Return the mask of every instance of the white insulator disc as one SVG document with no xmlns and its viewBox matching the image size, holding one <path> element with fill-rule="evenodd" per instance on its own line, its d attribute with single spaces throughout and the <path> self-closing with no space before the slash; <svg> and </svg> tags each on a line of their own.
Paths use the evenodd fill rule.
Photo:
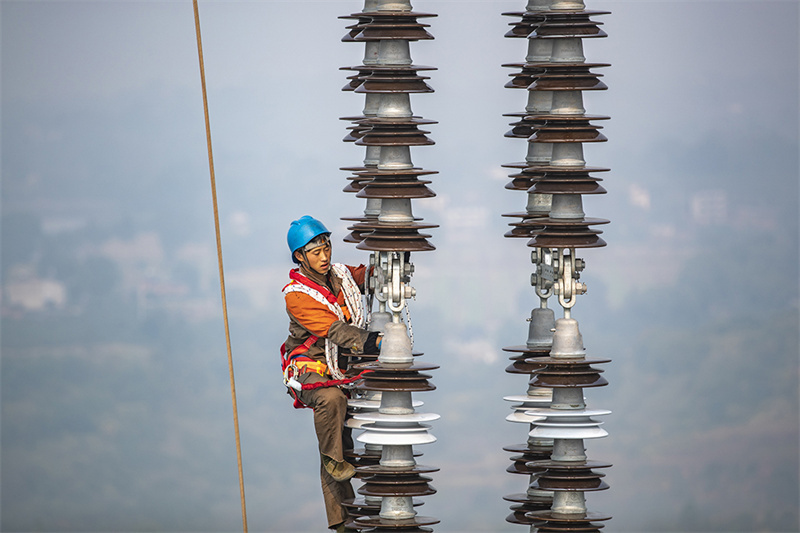
<svg viewBox="0 0 800 533">
<path fill-rule="evenodd" d="M 537 404 L 544 403 L 548 404 L 552 402 L 552 397 L 551 393 L 546 395 L 538 395 L 534 396 L 530 395 L 519 395 L 507 396 L 503 397 L 503 400 L 511 402 L 518 402 L 525 403 L 532 402 Z"/>
<path fill-rule="evenodd" d="M 380 407 L 380 400 L 368 400 L 357 398 L 359 399 L 348 399 L 348 407 L 361 409 L 368 410 L 375 410 L 377 411 Z M 412 407 L 415 408 L 421 407 L 425 403 L 423 401 L 415 400 L 412 403 Z"/>
<path fill-rule="evenodd" d="M 538 420 L 544 420 L 545 417 L 532 416 L 528 414 L 524 411 L 516 411 L 508 415 L 505 419 L 510 422 L 521 423 L 526 423 L 530 424 Z"/>
<path fill-rule="evenodd" d="M 366 431 L 355 439 L 366 444 L 385 445 L 415 445 L 432 443 L 437 439 L 426 430 L 431 426 L 421 425 L 415 428 L 389 428 L 377 426 L 373 423 L 363 424 L 362 429 Z"/>
<path fill-rule="evenodd" d="M 440 419 L 440 415 L 433 413 L 422 413 L 400 414 L 387 414 L 375 412 L 376 413 L 362 413 L 354 414 L 353 418 L 363 421 L 387 423 L 394 424 L 428 422 Z"/>
<path fill-rule="evenodd" d="M 549 427 L 568 427 L 572 428 L 593 427 L 599 427 L 602 423 L 589 418 L 583 419 L 574 419 L 570 421 L 556 420 L 552 418 L 546 418 L 546 419 L 535 421 L 536 426 Z"/>
<path fill-rule="evenodd" d="M 609 435 L 606 431 L 597 426 L 587 427 L 564 427 L 562 424 L 556 427 L 544 426 L 540 426 L 537 421 L 534 428 L 529 432 L 529 436 L 537 438 L 566 439 L 574 439 L 572 440 L 585 439 L 601 438 Z"/>
<path fill-rule="evenodd" d="M 584 409 L 570 410 L 562 409 L 540 408 L 536 408 L 525 411 L 532 416 L 556 417 L 560 418 L 573 417 L 587 417 L 607 415 L 613 413 L 609 410 L 601 409 Z"/>
<path fill-rule="evenodd" d="M 353 418 L 347 418 L 344 425 L 348 428 L 353 429 L 361 429 L 361 428 L 365 422 L 360 420 L 356 420 Z"/>
</svg>

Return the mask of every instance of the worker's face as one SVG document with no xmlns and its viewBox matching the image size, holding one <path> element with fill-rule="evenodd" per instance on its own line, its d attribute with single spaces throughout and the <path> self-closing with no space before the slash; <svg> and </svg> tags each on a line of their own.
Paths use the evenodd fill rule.
<svg viewBox="0 0 800 533">
<path fill-rule="evenodd" d="M 330 268 L 331 250 L 331 246 L 329 242 L 324 245 L 320 246 L 308 251 L 305 254 L 307 261 L 307 268 L 323 275 L 327 274 Z"/>
</svg>

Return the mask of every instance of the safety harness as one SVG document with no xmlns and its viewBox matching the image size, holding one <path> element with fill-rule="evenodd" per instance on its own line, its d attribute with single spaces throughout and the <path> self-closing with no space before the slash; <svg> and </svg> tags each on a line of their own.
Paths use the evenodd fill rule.
<svg viewBox="0 0 800 533">
<path fill-rule="evenodd" d="M 300 345 L 287 355 L 284 342 L 280 349 L 284 382 L 293 398 L 295 409 L 308 407 L 299 398 L 299 391 L 334 386 L 347 386 L 361 379 L 369 370 L 363 371 L 355 377 L 347 378 L 338 367 L 338 346 L 325 337 L 325 346 L 326 364 L 303 355 L 320 338 L 312 334 Z M 283 288 L 283 293 L 300 292 L 306 294 L 324 305 L 341 320 L 345 322 L 345 317 L 336 297 L 328 288 L 316 283 L 299 273 L 299 269 L 294 269 L 289 272 L 289 276 L 292 281 Z M 348 268 L 344 264 L 334 263 L 330 266 L 333 271 L 342 281 L 342 290 L 345 302 L 353 324 L 363 329 L 365 322 L 365 313 L 360 291 Z M 329 373 L 333 379 L 321 382 L 302 384 L 295 378 L 307 372 L 317 372 L 321 377 Z"/>
</svg>

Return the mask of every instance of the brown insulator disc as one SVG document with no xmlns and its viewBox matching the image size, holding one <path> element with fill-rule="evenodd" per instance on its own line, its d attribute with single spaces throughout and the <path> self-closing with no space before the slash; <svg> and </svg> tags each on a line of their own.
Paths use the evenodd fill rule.
<svg viewBox="0 0 800 533">
<path fill-rule="evenodd" d="M 361 138 L 371 127 L 358 124 L 355 125 L 347 127 L 348 132 L 342 140 L 344 142 L 354 142 Z"/>
<path fill-rule="evenodd" d="M 533 178 L 536 181 L 548 180 L 553 181 L 561 181 L 565 182 L 572 181 L 585 181 L 587 180 L 599 182 L 603 179 L 589 175 L 593 170 L 587 167 L 573 167 L 565 166 L 563 167 L 550 167 L 543 171 L 537 172 L 538 175 Z M 533 167 L 534 169 L 539 170 L 539 167 Z"/>
<path fill-rule="evenodd" d="M 593 125 L 587 122 L 583 123 L 578 123 L 574 122 L 570 123 L 558 124 L 550 123 L 537 126 L 533 132 L 528 138 L 528 142 L 535 143 L 539 142 L 544 143 L 582 143 L 603 142 L 608 141 L 606 137 L 598 131 L 603 127 Z"/>
<path fill-rule="evenodd" d="M 531 488 L 550 491 L 579 492 L 587 492 L 605 490 L 610 486 L 601 479 L 605 474 L 596 473 L 590 470 L 577 472 L 572 472 L 568 474 L 551 472 L 550 470 L 541 474 L 530 484 Z"/>
<path fill-rule="evenodd" d="M 358 175 L 375 179 L 379 178 L 384 179 L 393 179 L 391 178 L 406 179 L 409 177 L 417 177 L 427 175 L 438 174 L 438 171 L 425 170 L 418 167 L 414 167 L 412 168 L 388 169 L 371 168 L 369 169 L 364 168 L 358 171 L 355 171 Z"/>
<path fill-rule="evenodd" d="M 346 85 L 342 87 L 341 91 L 352 91 L 362 84 L 364 79 L 373 73 L 374 67 L 369 65 L 359 65 L 361 66 L 341 67 L 340 70 L 356 71 L 356 73 L 345 78 L 350 80 Z"/>
<path fill-rule="evenodd" d="M 544 16 L 549 12 L 547 11 L 515 11 L 511 12 L 502 12 L 501 16 L 515 17 L 519 17 L 533 22 L 536 21 L 540 21 L 544 20 Z"/>
<path fill-rule="evenodd" d="M 523 167 L 514 167 L 509 164 L 506 168 L 523 168 L 522 176 L 528 173 L 534 173 L 540 176 L 549 173 L 559 174 L 561 173 L 584 172 L 590 173 L 599 172 L 607 172 L 611 169 L 602 167 L 577 166 L 559 165 L 543 165 L 527 163 L 517 163 Z M 506 167 L 506 165 L 501 166 Z"/>
<path fill-rule="evenodd" d="M 609 220 L 585 217 L 574 219 L 559 219 L 548 217 L 538 221 L 546 227 L 537 233 L 526 245 L 530 247 L 565 248 L 580 248 L 601 247 L 606 245 L 605 241 L 599 237 L 600 231 L 590 229 L 589 226 L 607 224 Z"/>
<path fill-rule="evenodd" d="M 522 170 L 522 172 L 516 172 L 508 175 L 512 180 L 511 182 L 506 184 L 505 188 L 509 190 L 523 190 L 527 191 L 533 184 L 533 181 L 544 176 L 544 172 L 538 170 L 539 166 L 526 162 L 504 165 L 502 166 L 505 168 L 512 168 Z"/>
<path fill-rule="evenodd" d="M 516 503 L 520 503 L 538 505 L 546 505 L 548 509 L 552 504 L 553 499 L 552 496 L 536 495 L 530 495 L 526 493 L 515 493 L 503 496 L 504 500 Z"/>
<path fill-rule="evenodd" d="M 525 116 L 531 119 L 545 121 L 551 120 L 560 121 L 585 121 L 610 120 L 610 117 L 605 115 L 585 114 L 554 114 L 549 112 L 547 113 L 534 113 L 526 112 L 524 113 L 505 114 L 502 116 Z"/>
<path fill-rule="evenodd" d="M 593 460 L 577 461 L 556 461 L 549 459 L 536 460 L 537 465 L 545 468 L 549 468 L 568 471 L 569 470 L 573 470 L 603 468 L 609 468 L 613 466 L 611 463 Z"/>
<path fill-rule="evenodd" d="M 524 357 L 547 357 L 550 351 L 550 347 L 535 347 L 531 348 L 526 345 L 514 345 L 502 348 L 503 351 L 507 352 L 524 354 Z"/>
<path fill-rule="evenodd" d="M 433 533 L 434 529 L 425 527 L 414 527 L 392 528 L 385 528 L 375 527 L 377 528 L 359 529 L 363 533 Z M 353 522 L 346 525 L 352 528 L 358 529 L 359 526 Z"/>
<path fill-rule="evenodd" d="M 376 230 L 364 237 L 364 238 L 355 248 L 370 251 L 405 251 L 411 252 L 430 251 L 435 250 L 435 247 L 426 240 L 432 235 L 421 234 L 415 230 L 399 230 L 395 232 L 388 232 L 384 231 L 380 232 Z"/>
<path fill-rule="evenodd" d="M 544 14 L 545 19 L 537 28 L 535 33 L 529 35 L 529 38 L 563 38 L 567 37 L 584 38 L 600 38 L 608 36 L 605 32 L 599 28 L 603 23 L 590 20 L 590 16 L 595 15 L 606 14 L 602 12 L 592 12 L 586 11 L 566 13 L 551 11 Z"/>
<path fill-rule="evenodd" d="M 366 377 L 355 387 L 360 390 L 387 391 L 399 391 L 422 392 L 435 390 L 436 387 L 423 378 L 413 380 L 411 379 L 402 380 L 396 379 L 386 379 L 376 378 L 368 379 Z"/>
<path fill-rule="evenodd" d="M 435 144 L 433 140 L 424 135 L 431 132 L 420 130 L 416 125 L 410 124 L 376 124 L 354 143 L 360 146 L 426 146 Z"/>
<path fill-rule="evenodd" d="M 529 475 L 536 474 L 546 471 L 544 467 L 540 467 L 533 464 L 535 460 L 531 454 L 524 454 L 509 458 L 514 462 L 505 470 L 509 473 L 518 474 L 525 474 Z"/>
<path fill-rule="evenodd" d="M 533 349 L 524 346 L 514 346 L 502 348 L 505 351 L 517 354 L 510 357 L 513 362 L 504 370 L 508 373 L 515 374 L 530 374 L 535 370 L 544 367 L 535 360 L 536 358 L 545 357 L 549 354 L 550 347 L 533 348 Z"/>
<path fill-rule="evenodd" d="M 435 197 L 436 193 L 425 185 L 431 181 L 418 180 L 403 182 L 381 182 L 374 180 L 365 185 L 363 189 L 357 193 L 357 197 L 362 198 L 410 198 L 415 199 Z"/>
<path fill-rule="evenodd" d="M 366 76 L 374 72 L 381 72 L 387 75 L 391 73 L 404 73 L 413 74 L 419 71 L 434 71 L 439 69 L 436 67 L 425 65 L 417 65 L 413 64 L 407 65 L 398 65 L 376 64 L 364 65 L 360 65 L 340 67 L 339 70 L 357 71 L 360 76 L 362 72 L 366 72 Z"/>
<path fill-rule="evenodd" d="M 364 188 L 364 187 L 370 180 L 370 179 L 357 176 L 352 176 L 347 178 L 348 184 L 343 188 L 343 192 L 350 193 L 356 193 Z"/>
<path fill-rule="evenodd" d="M 370 17 L 374 20 L 379 19 L 391 20 L 396 19 L 398 20 L 406 18 L 434 18 L 439 16 L 433 13 L 410 11 L 398 11 L 364 11 L 353 14 L 359 16 Z"/>
<path fill-rule="evenodd" d="M 526 245 L 530 247 L 551 248 L 597 248 L 606 246 L 607 244 L 602 238 L 597 235 L 587 231 L 583 233 L 579 232 L 567 235 L 555 235 L 539 234 L 534 236 Z"/>
<path fill-rule="evenodd" d="M 537 359 L 537 361 L 547 365 L 567 366 L 577 366 L 589 364 L 591 365 L 608 363 L 612 361 L 611 359 L 601 359 L 579 358 L 548 357 Z"/>
<path fill-rule="evenodd" d="M 514 73 L 507 75 L 512 78 L 504 86 L 505 88 L 516 89 L 527 89 L 530 84 L 534 82 L 539 75 L 545 72 L 545 68 L 540 64 L 517 63 L 515 64 L 504 64 L 503 67 L 512 68 L 520 68 L 519 72 Z"/>
<path fill-rule="evenodd" d="M 528 447 L 522 450 L 521 455 L 512 456 L 510 459 L 516 463 L 523 463 L 534 472 L 542 472 L 547 468 L 534 463 L 537 461 L 548 460 L 552 451 L 552 447 L 545 447 L 546 452 L 539 448 L 535 449 Z"/>
<path fill-rule="evenodd" d="M 607 192 L 598 182 L 600 178 L 591 178 L 587 176 L 581 179 L 576 177 L 568 178 L 552 178 L 544 177 L 534 181 L 533 185 L 528 190 L 529 193 L 544 194 L 578 194 L 582 195 L 603 194 Z"/>
<path fill-rule="evenodd" d="M 358 122 L 358 125 L 365 127 L 388 127 L 413 126 L 439 124 L 437 121 L 415 116 L 409 117 L 379 117 L 366 117 Z"/>
<path fill-rule="evenodd" d="M 418 531 L 422 532 L 431 530 L 423 527 L 437 524 L 441 521 L 435 518 L 417 515 L 412 518 L 398 520 L 386 519 L 378 517 L 362 517 L 354 521 L 357 528 L 363 531 L 367 528 L 376 528 L 366 531 L 391 531 L 397 533 L 413 533 Z"/>
<path fill-rule="evenodd" d="M 377 169 L 377 166 L 350 166 L 348 167 L 339 167 L 339 170 L 350 172 L 359 172 L 364 171 L 373 170 Z"/>
<path fill-rule="evenodd" d="M 505 518 L 507 522 L 520 525 L 536 525 L 541 522 L 535 518 L 527 517 L 528 513 L 535 511 L 542 510 L 552 505 L 552 498 L 549 502 L 545 503 L 530 502 L 517 504 L 510 506 L 512 513 Z"/>
<path fill-rule="evenodd" d="M 536 28 L 538 24 L 529 23 L 525 21 L 519 21 L 521 22 L 511 23 L 507 24 L 512 27 L 504 35 L 504 37 L 509 38 L 527 38 Z"/>
<path fill-rule="evenodd" d="M 435 38 L 425 28 L 431 25 L 412 22 L 404 23 L 378 24 L 374 21 L 366 26 L 354 38 L 355 41 L 394 40 L 406 40 L 408 41 L 431 40 Z"/>
<path fill-rule="evenodd" d="M 556 10 L 542 11 L 536 12 L 546 17 L 560 16 L 562 18 L 594 16 L 611 14 L 611 11 L 582 9 L 581 10 L 557 9 Z"/>
<path fill-rule="evenodd" d="M 536 223 L 533 221 L 548 217 L 548 213 L 530 213 L 526 211 L 525 212 L 521 212 L 507 213 L 501 214 L 501 217 L 508 218 L 512 218 L 531 219 L 531 224 Z"/>
<path fill-rule="evenodd" d="M 417 222 L 416 218 L 411 222 L 383 222 L 377 219 L 366 219 L 360 223 L 365 228 L 380 232 L 388 238 L 392 238 L 392 232 L 398 232 L 398 239 L 405 238 L 399 233 L 406 231 L 416 231 L 422 229 L 431 229 L 439 227 L 437 224 L 428 224 Z M 430 237 L 430 235 L 424 235 L 424 237 Z M 422 234 L 417 234 L 418 236 Z"/>
<path fill-rule="evenodd" d="M 509 238 L 525 238 L 530 239 L 540 231 L 544 229 L 544 226 L 538 222 L 543 217 L 537 217 L 526 217 L 520 222 L 508 223 L 513 228 L 504 234 L 504 237 Z"/>
<path fill-rule="evenodd" d="M 417 168 L 412 169 L 382 170 L 366 171 L 357 173 L 357 177 L 365 179 L 364 183 L 373 186 L 363 191 L 361 198 L 426 198 L 435 196 L 435 192 L 425 186 L 432 181 L 417 179 L 420 176 L 438 173 L 434 171 L 428 171 Z"/>
<path fill-rule="evenodd" d="M 523 191 L 527 191 L 533 184 L 531 178 L 527 177 L 516 177 L 506 184 L 504 188 L 508 190 Z"/>
<path fill-rule="evenodd" d="M 375 93 L 379 94 L 396 93 L 430 93 L 435 92 L 433 88 L 424 81 L 431 78 L 417 75 L 411 71 L 406 72 L 374 71 L 372 74 L 364 78 L 362 83 L 353 91 L 357 93 Z"/>
<path fill-rule="evenodd" d="M 421 373 L 422 370 L 434 370 L 440 367 L 435 365 L 420 363 L 414 363 L 395 366 L 390 366 L 377 361 L 355 365 L 360 370 L 371 370 L 364 378 L 357 388 L 361 390 L 415 390 L 422 391 L 435 390 L 435 386 L 427 382 L 431 375 Z"/>
<path fill-rule="evenodd" d="M 367 466 L 357 469 L 357 472 L 366 476 L 379 475 L 402 476 L 415 476 L 419 474 L 424 474 L 438 472 L 440 469 L 436 467 L 416 464 L 410 467 L 391 467 L 378 464 L 379 465 Z"/>
<path fill-rule="evenodd" d="M 383 497 L 388 496 L 422 496 L 434 494 L 438 491 L 428 483 L 433 480 L 426 476 L 414 476 L 416 477 L 402 478 L 393 477 L 382 479 L 371 478 L 365 481 L 365 483 L 357 492 L 362 495 L 369 496 Z"/>
<path fill-rule="evenodd" d="M 535 130 L 539 123 L 537 120 L 529 116 L 525 116 L 520 120 L 510 124 L 513 128 L 504 134 L 504 137 L 509 138 L 527 138 L 534 133 Z M 508 114 L 503 116 L 509 116 Z"/>
<path fill-rule="evenodd" d="M 356 42 L 355 38 L 362 30 L 371 21 L 371 17 L 366 17 L 354 14 L 349 16 L 340 16 L 339 19 L 354 19 L 358 21 L 357 23 L 346 27 L 349 31 L 341 39 L 342 42 Z"/>
<path fill-rule="evenodd" d="M 598 524 L 590 523 L 578 525 L 566 524 L 555 524 L 551 522 L 537 522 L 537 533 L 600 533 L 601 529 L 605 527 L 603 524 Z"/>
<path fill-rule="evenodd" d="M 596 512 L 587 511 L 583 513 L 567 514 L 555 513 L 550 509 L 545 510 L 531 512 L 532 518 L 545 521 L 560 522 L 564 523 L 575 522 L 606 521 L 612 519 L 611 515 L 607 515 Z"/>
<path fill-rule="evenodd" d="M 533 460 L 541 461 L 548 460 L 553 450 L 553 446 L 534 445 L 527 443 L 520 443 L 518 444 L 503 446 L 503 450 L 512 453 L 522 453 L 538 458 Z"/>
<path fill-rule="evenodd" d="M 531 374 L 536 370 L 542 366 L 538 364 L 531 363 L 527 360 L 517 360 L 512 363 L 505 368 L 505 372 L 511 374 L 525 374 L 527 375 Z"/>
<path fill-rule="evenodd" d="M 561 65 L 544 67 L 544 72 L 538 74 L 532 82 L 527 88 L 530 91 L 584 91 L 607 90 L 608 86 L 598 79 L 603 75 L 590 72 L 590 66 L 575 64 L 570 65 Z"/>
<path fill-rule="evenodd" d="M 364 234 L 353 231 L 343 238 L 343 242 L 351 244 L 357 244 L 364 240 Z"/>
<path fill-rule="evenodd" d="M 526 38 L 537 28 L 540 23 L 544 21 L 544 16 L 537 12 L 510 12 L 502 13 L 503 16 L 516 17 L 522 19 L 508 24 L 512 28 L 503 36 L 509 38 Z"/>
<path fill-rule="evenodd" d="M 351 521 L 359 517 L 366 516 L 374 516 L 379 514 L 380 510 L 380 503 L 373 504 L 367 502 L 365 498 L 359 498 L 351 500 L 346 500 L 340 503 L 347 511 L 348 516 Z"/>
<path fill-rule="evenodd" d="M 364 448 L 348 450 L 344 451 L 344 457 L 356 467 L 362 466 L 366 466 L 374 464 L 378 464 L 381 458 L 381 450 L 368 450 Z"/>
<path fill-rule="evenodd" d="M 571 368 L 559 368 L 554 365 L 549 365 L 543 370 L 536 370 L 528 384 L 538 387 L 555 388 L 588 388 L 604 386 L 608 385 L 608 381 L 599 374 L 603 371 L 591 367 L 588 365 L 575 365 Z"/>
<path fill-rule="evenodd" d="M 348 218 L 341 218 L 341 220 L 353 221 L 351 220 L 363 221 L 347 228 L 351 233 L 343 238 L 343 242 L 354 244 L 360 243 L 364 239 L 365 235 L 369 234 L 372 230 L 368 228 L 364 228 L 362 225 L 364 221 L 371 220 L 366 218 L 346 217 Z"/>
</svg>

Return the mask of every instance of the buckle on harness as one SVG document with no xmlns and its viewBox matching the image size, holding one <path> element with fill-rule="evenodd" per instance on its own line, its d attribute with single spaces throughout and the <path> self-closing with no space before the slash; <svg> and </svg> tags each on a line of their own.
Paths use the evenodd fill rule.
<svg viewBox="0 0 800 533">
<path fill-rule="evenodd" d="M 314 372 L 324 377 L 327 373 L 328 369 L 326 364 L 315 360 L 299 360 L 296 358 L 289 363 L 284 371 L 284 385 L 292 388 L 298 391 L 302 391 L 302 384 L 295 378 L 308 372 Z"/>
</svg>

